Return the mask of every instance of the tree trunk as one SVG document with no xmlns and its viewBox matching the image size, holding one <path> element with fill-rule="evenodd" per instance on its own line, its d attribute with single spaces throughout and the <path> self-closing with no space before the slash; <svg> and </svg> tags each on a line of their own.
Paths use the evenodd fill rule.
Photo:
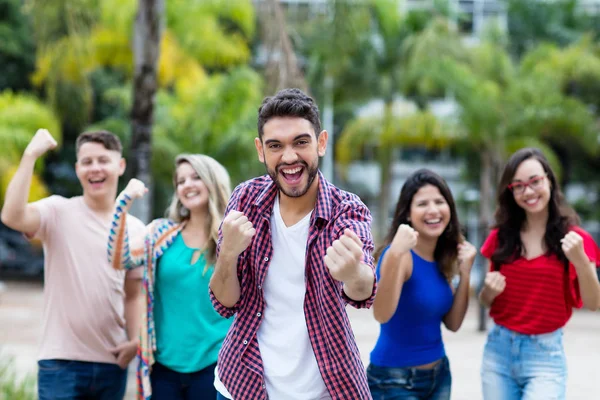
<svg viewBox="0 0 600 400">
<path fill-rule="evenodd" d="M 132 134 L 129 155 L 129 176 L 134 177 L 144 182 L 150 190 L 148 194 L 134 203 L 132 213 L 146 223 L 151 220 L 152 193 L 151 166 L 152 128 L 155 94 L 157 90 L 157 67 L 160 51 L 160 43 L 163 27 L 162 17 L 164 13 L 164 0 L 139 0 L 134 30 L 134 40 L 133 44 L 134 66 L 133 104 L 131 114 L 131 124 Z"/>
<path fill-rule="evenodd" d="M 496 174 L 494 170 L 494 163 L 492 151 L 485 149 L 481 151 L 481 166 L 482 168 L 480 178 L 480 195 L 479 218 L 479 225 L 484 235 L 491 225 L 493 216 L 492 204 L 493 190 L 493 186 L 496 182 Z"/>
<path fill-rule="evenodd" d="M 491 151 L 484 148 L 481 153 L 480 195 L 479 214 L 479 225 L 478 223 L 479 237 L 483 240 L 487 235 L 492 222 L 493 214 L 492 206 L 493 186 L 496 182 L 496 176 L 497 172 L 494 167 L 494 155 Z M 486 331 L 487 319 L 487 311 L 484 306 L 480 302 L 478 317 L 479 321 L 478 328 L 480 332 Z M 483 280 L 488 270 L 482 270 L 482 280 L 477 284 L 480 290 L 483 286 Z M 484 268 L 488 263 L 482 263 L 480 268 Z"/>
<path fill-rule="evenodd" d="M 384 104 L 384 114 L 382 138 L 380 138 L 379 149 L 378 153 L 379 155 L 378 159 L 381 173 L 380 178 L 380 193 L 377 220 L 377 225 L 375 231 L 375 240 L 380 241 L 382 240 L 388 227 L 389 201 L 390 199 L 390 188 L 392 176 L 393 158 L 393 148 L 387 144 L 385 139 L 389 137 L 389 132 L 393 123 L 393 99 L 391 98 Z"/>
<path fill-rule="evenodd" d="M 263 24 L 266 28 L 265 35 L 265 40 L 268 51 L 268 57 L 265 74 L 267 82 L 267 92 L 270 94 L 285 88 L 295 87 L 307 92 L 308 86 L 301 69 L 298 64 L 298 60 L 287 30 L 287 24 L 284 11 L 279 0 L 268 0 L 265 6 L 267 6 L 266 17 Z"/>
</svg>

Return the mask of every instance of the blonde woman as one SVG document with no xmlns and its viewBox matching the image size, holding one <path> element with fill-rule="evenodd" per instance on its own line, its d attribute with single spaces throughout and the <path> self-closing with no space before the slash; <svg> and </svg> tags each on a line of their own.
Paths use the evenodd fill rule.
<svg viewBox="0 0 600 400">
<path fill-rule="evenodd" d="M 132 179 L 118 198 L 108 245 L 109 260 L 115 269 L 144 267 L 143 290 L 147 299 L 142 325 L 138 350 L 139 363 L 138 376 L 138 399 L 167 400 L 217 398 L 213 383 L 214 371 L 220 347 L 232 322 L 221 317 L 212 307 L 208 287 L 215 261 L 218 230 L 230 193 L 230 178 L 224 167 L 212 158 L 204 155 L 181 155 L 176 158 L 174 180 L 175 192 L 165 219 L 157 219 L 148 225 L 143 236 L 128 238 L 125 226 L 128 211 L 134 200 L 143 196 L 147 190 L 141 181 Z"/>
</svg>

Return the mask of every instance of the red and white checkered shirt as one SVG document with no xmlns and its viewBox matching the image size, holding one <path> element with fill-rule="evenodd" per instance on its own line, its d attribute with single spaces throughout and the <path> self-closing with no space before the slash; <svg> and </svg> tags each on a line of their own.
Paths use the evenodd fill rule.
<svg viewBox="0 0 600 400">
<path fill-rule="evenodd" d="M 306 252 L 306 291 L 304 309 L 309 337 L 322 377 L 332 399 L 359 400 L 371 399 L 365 372 L 345 308 L 347 303 L 357 308 L 370 308 L 376 291 L 375 279 L 370 299 L 355 302 L 344 293 L 342 283 L 332 278 L 324 262 L 327 248 L 348 228 L 355 232 L 363 243 L 363 262 L 374 270 L 372 253 L 374 247 L 371 232 L 371 215 L 368 209 L 356 195 L 348 193 L 332 185 L 319 173 L 319 186 L 316 206 L 311 216 Z M 239 257 L 237 267 L 241 292 L 240 301 L 232 308 L 225 307 L 210 293 L 214 308 L 225 318 L 237 314 L 220 351 L 218 362 L 219 378 L 235 400 L 258 399 L 267 399 L 263 367 L 257 335 L 265 305 L 262 286 L 265 279 L 273 251 L 270 230 L 270 219 L 278 189 L 269 176 L 263 176 L 243 183 L 235 189 L 227 207 L 226 215 L 232 210 L 240 211 L 251 221 L 256 231 L 252 243 Z M 219 231 L 218 253 L 222 237 Z"/>
</svg>

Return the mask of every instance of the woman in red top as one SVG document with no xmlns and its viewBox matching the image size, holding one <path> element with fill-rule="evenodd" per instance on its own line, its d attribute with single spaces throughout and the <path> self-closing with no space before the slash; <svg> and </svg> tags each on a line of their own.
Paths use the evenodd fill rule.
<svg viewBox="0 0 600 400">
<path fill-rule="evenodd" d="M 562 338 L 562 328 L 570 318 L 574 307 L 595 310 L 600 307 L 600 286 L 595 269 L 599 251 L 592 237 L 578 226 L 579 220 L 574 211 L 566 205 L 554 174 L 543 154 L 538 149 L 526 148 L 518 151 L 510 158 L 504 170 L 498 190 L 498 206 L 495 217 L 496 225 L 481 248 L 481 253 L 492 262 L 479 298 L 483 304 L 491 308 L 490 313 L 495 325 L 489 334 L 484 353 L 482 367 L 483 396 L 485 400 L 538 400 L 565 399 L 567 370 Z"/>
</svg>

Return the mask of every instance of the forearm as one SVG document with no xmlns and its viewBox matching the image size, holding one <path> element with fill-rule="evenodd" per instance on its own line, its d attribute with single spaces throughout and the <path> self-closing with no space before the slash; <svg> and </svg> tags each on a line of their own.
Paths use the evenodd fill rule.
<svg viewBox="0 0 600 400">
<path fill-rule="evenodd" d="M 141 318 L 143 310 L 143 303 L 144 299 L 142 295 L 137 295 L 132 297 L 126 298 L 125 305 L 125 311 L 124 309 L 126 324 L 126 330 L 129 340 L 138 340 L 141 324 Z M 141 285 L 141 281 L 139 284 Z"/>
<path fill-rule="evenodd" d="M 372 294 L 375 277 L 372 269 L 364 263 L 360 263 L 358 271 L 355 277 L 345 282 L 343 289 L 346 295 L 351 299 L 355 301 L 362 301 L 368 299 Z"/>
<path fill-rule="evenodd" d="M 12 228 L 17 230 L 24 231 L 23 226 L 29 195 L 36 158 L 32 156 L 25 154 L 22 159 L 16 172 L 9 184 L 6 190 L 1 216 L 3 223 Z"/>
<path fill-rule="evenodd" d="M 385 255 L 386 259 L 381 266 L 381 275 L 378 284 L 378 290 L 373 305 L 373 311 L 375 319 L 380 323 L 384 323 L 388 322 L 395 312 L 400 298 L 405 277 L 402 269 L 398 267 L 400 263 L 401 256 L 396 256 L 390 252 Z"/>
<path fill-rule="evenodd" d="M 215 270 L 210 281 L 210 287 L 217 301 L 223 306 L 227 308 L 232 308 L 239 301 L 241 293 L 240 285 L 237 273 L 237 267 L 238 257 L 222 254 L 218 258 L 215 266 Z"/>
<path fill-rule="evenodd" d="M 461 327 L 468 309 L 469 302 L 470 280 L 470 274 L 461 274 L 459 284 L 455 292 L 452 307 L 444 319 L 445 324 L 448 329 L 455 332 Z"/>
<path fill-rule="evenodd" d="M 491 291 L 484 287 L 480 292 L 479 296 L 479 300 L 481 304 L 485 306 L 487 308 L 491 307 L 492 304 L 496 297 Z"/>
<path fill-rule="evenodd" d="M 587 260 L 583 260 L 574 264 L 577 274 L 582 300 L 585 307 L 594 311 L 600 308 L 600 284 L 595 269 L 595 265 Z"/>
<path fill-rule="evenodd" d="M 133 202 L 130 196 L 122 192 L 118 197 L 115 203 L 115 209 L 113 215 L 113 220 L 111 228 L 109 232 L 108 245 L 108 255 L 109 263 L 116 269 L 120 269 L 127 268 L 131 263 L 131 254 L 129 244 L 129 238 L 127 228 L 127 213 Z"/>
</svg>

